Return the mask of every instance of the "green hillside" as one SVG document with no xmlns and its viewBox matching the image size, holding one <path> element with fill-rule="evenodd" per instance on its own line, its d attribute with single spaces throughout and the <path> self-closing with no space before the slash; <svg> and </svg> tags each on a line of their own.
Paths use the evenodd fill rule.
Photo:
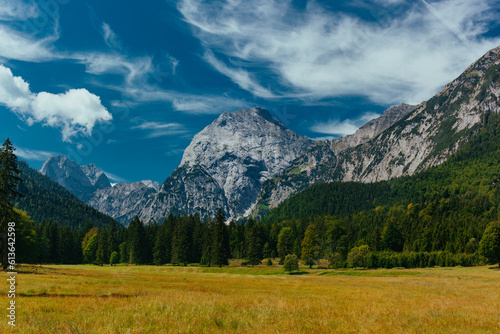
<svg viewBox="0 0 500 334">
<path fill-rule="evenodd" d="M 24 197 L 17 197 L 14 203 L 16 208 L 27 212 L 35 222 L 49 221 L 53 221 L 61 225 L 77 228 L 83 227 L 86 221 L 95 226 L 103 226 L 108 225 L 111 219 L 109 216 L 105 215 L 84 203 L 61 186 L 56 182 L 41 174 L 36 170 L 29 167 L 27 163 L 23 161 L 19 161 L 19 167 L 21 171 L 21 177 L 23 181 L 18 187 L 18 192 L 24 195 Z"/>
<path fill-rule="evenodd" d="M 270 212 L 262 221 L 268 224 L 287 224 L 291 221 L 308 221 L 317 226 L 324 252 L 340 252 L 344 254 L 353 247 L 367 243 L 372 250 L 403 250 L 419 252 L 446 251 L 453 253 L 474 252 L 487 224 L 499 219 L 500 195 L 500 118 L 497 114 L 485 116 L 482 130 L 443 164 L 411 177 L 405 177 L 383 182 L 369 184 L 351 183 L 331 183 L 315 185 L 297 194 Z M 395 229 L 399 236 L 398 244 L 392 248 L 383 242 L 388 229 Z"/>
</svg>

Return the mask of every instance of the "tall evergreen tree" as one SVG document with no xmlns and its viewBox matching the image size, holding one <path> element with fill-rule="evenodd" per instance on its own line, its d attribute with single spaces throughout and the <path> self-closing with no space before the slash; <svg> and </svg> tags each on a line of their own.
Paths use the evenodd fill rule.
<svg viewBox="0 0 500 334">
<path fill-rule="evenodd" d="M 20 172 L 16 155 L 14 153 L 15 149 L 8 137 L 4 142 L 0 151 L 0 205 L 1 215 L 0 213 L 1 220 L 0 224 L 2 247 L 2 261 L 3 271 L 7 270 L 8 260 L 7 226 L 9 216 L 13 214 L 13 207 L 10 201 L 20 194 L 16 191 L 18 183 L 22 181 L 19 176 Z"/>
<path fill-rule="evenodd" d="M 108 236 L 107 245 L 107 249 L 108 253 L 107 256 L 109 259 L 111 255 L 114 251 L 118 251 L 118 245 L 117 236 L 116 223 L 114 219 L 112 219 L 109 224 L 107 236 Z"/>
<path fill-rule="evenodd" d="M 383 243 L 385 248 L 389 250 L 395 251 L 397 252 L 402 251 L 404 242 L 403 236 L 395 221 L 393 217 L 390 217 L 386 223 L 383 233 Z"/>
<path fill-rule="evenodd" d="M 128 243 L 130 255 L 130 263 L 135 264 L 142 264 L 146 263 L 147 257 L 147 239 L 145 229 L 143 224 L 137 216 L 136 216 L 129 225 L 128 230 Z"/>
<path fill-rule="evenodd" d="M 175 228 L 174 233 L 172 240 L 172 258 L 171 262 L 174 264 L 182 264 L 187 265 L 189 250 L 190 246 L 188 236 L 188 221 L 186 213 L 177 223 Z"/>
<path fill-rule="evenodd" d="M 220 208 L 217 213 L 214 225 L 212 236 L 212 264 L 220 266 L 228 264 L 228 260 L 230 256 L 229 237 L 228 229 L 225 223 L 225 216 L 223 211 Z"/>
<path fill-rule="evenodd" d="M 95 264 L 103 266 L 102 265 L 109 262 L 108 252 L 107 241 L 107 235 L 104 227 L 102 227 L 98 230 L 97 237 L 97 248 L 96 253 Z"/>
<path fill-rule="evenodd" d="M 212 263 L 212 257 L 211 259 L 212 249 L 212 245 L 211 238 L 213 226 L 213 223 L 209 217 L 206 221 L 202 223 L 202 254 L 200 262 L 201 265 L 208 266 L 210 267 Z"/>
<path fill-rule="evenodd" d="M 163 265 L 167 263 L 167 249 L 169 245 L 168 244 L 166 234 L 166 226 L 167 225 L 163 224 L 159 227 L 156 237 L 155 244 L 153 250 L 153 261 L 155 265 Z"/>
<path fill-rule="evenodd" d="M 255 222 L 252 217 L 249 217 L 247 221 L 247 225 L 245 228 L 245 232 L 246 258 L 248 263 L 252 265 L 260 264 L 263 256 L 262 251 L 264 244 L 262 236 L 262 231 L 261 226 L 259 222 Z"/>
</svg>

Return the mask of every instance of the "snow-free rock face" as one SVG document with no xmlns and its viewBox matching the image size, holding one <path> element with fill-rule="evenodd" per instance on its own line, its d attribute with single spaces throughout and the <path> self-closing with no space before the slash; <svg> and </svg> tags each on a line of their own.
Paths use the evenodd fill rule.
<svg viewBox="0 0 500 334">
<path fill-rule="evenodd" d="M 404 103 L 399 105 L 393 106 L 384 111 L 382 115 L 370 121 L 357 130 L 354 134 L 345 136 L 331 141 L 330 147 L 333 152 L 337 153 L 349 148 L 354 147 L 367 142 L 394 124 L 416 108 L 416 106 L 405 104 Z"/>
<path fill-rule="evenodd" d="M 298 135 L 273 118 L 267 110 L 256 107 L 221 114 L 214 122 L 195 135 L 191 143 L 185 151 L 180 165 L 164 183 L 155 197 L 141 213 L 142 220 L 158 219 L 171 212 L 199 213 L 203 215 L 212 215 L 222 207 L 228 216 L 235 218 L 244 214 L 255 201 L 263 182 L 281 173 L 290 163 L 312 145 L 314 141 Z"/>
<path fill-rule="evenodd" d="M 132 183 L 125 183 L 117 184 L 111 187 L 96 190 L 87 202 L 91 206 L 103 213 L 105 213 L 124 225 L 128 225 L 130 222 L 141 210 L 147 201 L 148 197 L 156 193 L 159 187 L 157 182 L 146 180 L 148 181 L 140 181 Z"/>
<path fill-rule="evenodd" d="M 481 119 L 491 113 L 500 113 L 500 46 L 486 54 L 472 65 L 462 74 L 431 99 L 410 110 L 383 131 L 367 141 L 361 140 L 357 146 L 355 140 L 347 138 L 332 142 L 319 142 L 291 164 L 282 175 L 265 183 L 259 196 L 258 201 L 260 212 L 256 209 L 253 214 L 260 215 L 265 214 L 266 208 L 273 208 L 292 195 L 314 183 L 337 181 L 349 181 L 372 182 L 389 179 L 405 175 L 411 175 L 443 162 L 474 134 L 481 126 Z"/>
<path fill-rule="evenodd" d="M 92 185 L 97 189 L 101 189 L 111 187 L 110 181 L 109 180 L 105 173 L 100 170 L 99 169 L 95 164 L 92 163 L 87 165 L 81 166 L 82 171 L 83 171 L 88 178 Z"/>
<path fill-rule="evenodd" d="M 51 157 L 44 163 L 40 172 L 44 175 L 57 182 L 66 189 L 81 199 L 82 199 L 88 194 L 96 190 L 95 186 L 91 182 L 87 176 L 80 167 L 77 162 L 71 160 L 67 157 L 63 155 L 60 155 L 55 157 Z"/>
<path fill-rule="evenodd" d="M 147 201 L 149 196 L 157 192 L 160 186 L 159 183 L 150 180 L 146 180 L 132 183 L 123 183 L 112 186 L 107 176 L 94 164 L 79 166 L 77 162 L 71 160 L 67 157 L 63 155 L 49 158 L 44 164 L 40 172 L 47 176 L 61 185 L 83 201 L 99 211 L 112 217 L 119 222 L 126 225 L 139 213 Z"/>
</svg>

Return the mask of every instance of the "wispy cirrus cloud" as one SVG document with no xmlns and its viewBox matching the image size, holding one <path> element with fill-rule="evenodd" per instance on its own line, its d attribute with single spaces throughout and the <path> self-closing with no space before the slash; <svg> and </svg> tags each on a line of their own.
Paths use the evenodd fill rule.
<svg viewBox="0 0 500 334">
<path fill-rule="evenodd" d="M 138 129 L 143 130 L 147 132 L 147 138 L 155 138 L 159 137 L 168 136 L 179 135 L 188 133 L 188 131 L 182 124 L 178 123 L 168 123 L 152 121 L 143 121 L 138 125 L 131 128 L 134 129 Z"/>
<path fill-rule="evenodd" d="M 15 20 L 22 20 L 37 17 L 39 13 L 39 10 L 35 3 L 31 2 L 26 2 L 19 0 L 2 0 L 0 8 L 0 20 L 6 20 L 4 21 Z"/>
<path fill-rule="evenodd" d="M 305 8 L 295 9 L 293 1 L 259 0 L 248 1 L 236 0 L 215 3 L 211 1 L 183 0 L 178 3 L 178 9 L 208 51 L 214 50 L 239 65 L 236 69 L 231 69 L 213 56 L 203 58 L 218 71 L 227 76 L 242 88 L 257 96 L 261 95 L 262 82 L 272 82 L 272 86 L 281 88 L 285 93 L 279 94 L 271 90 L 272 95 L 306 97 L 313 100 L 342 96 L 364 96 L 377 103 L 386 104 L 399 102 L 418 103 L 431 97 L 445 84 L 457 76 L 472 62 L 490 49 L 500 44 L 500 39 L 484 37 L 491 22 L 496 20 L 494 8 L 498 6 L 498 2 L 491 0 L 470 1 L 466 0 L 414 1 L 383 1 L 353 2 L 352 6 L 363 4 L 377 19 L 364 19 L 346 11 L 332 11 L 311 0 Z M 255 66 L 265 68 L 274 75 L 247 76 Z"/>
<path fill-rule="evenodd" d="M 16 147 L 15 154 L 19 157 L 26 160 L 45 161 L 50 157 L 59 155 L 58 153 L 54 152 L 39 150 L 28 149 L 20 147 Z"/>
</svg>

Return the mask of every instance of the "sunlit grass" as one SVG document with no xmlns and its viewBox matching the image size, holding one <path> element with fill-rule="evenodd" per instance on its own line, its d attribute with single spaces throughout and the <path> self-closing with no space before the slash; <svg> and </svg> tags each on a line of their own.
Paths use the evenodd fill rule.
<svg viewBox="0 0 500 334">
<path fill-rule="evenodd" d="M 500 272 L 487 267 L 469 268 L 391 269 L 367 270 L 303 270 L 306 275 L 285 275 L 281 267 L 273 266 L 207 268 L 191 267 L 120 266 L 116 267 L 78 266 L 42 266 L 35 275 L 31 267 L 20 268 L 25 272 L 17 275 L 17 331 L 24 333 L 154 333 L 250 332 L 261 333 L 272 332 L 337 333 L 350 332 L 373 333 L 498 333 L 500 318 Z M 0 325 L 2 331 L 6 331 L 7 323 L 5 319 Z M 7 296 L 2 294 L 2 305 L 8 305 Z"/>
</svg>

